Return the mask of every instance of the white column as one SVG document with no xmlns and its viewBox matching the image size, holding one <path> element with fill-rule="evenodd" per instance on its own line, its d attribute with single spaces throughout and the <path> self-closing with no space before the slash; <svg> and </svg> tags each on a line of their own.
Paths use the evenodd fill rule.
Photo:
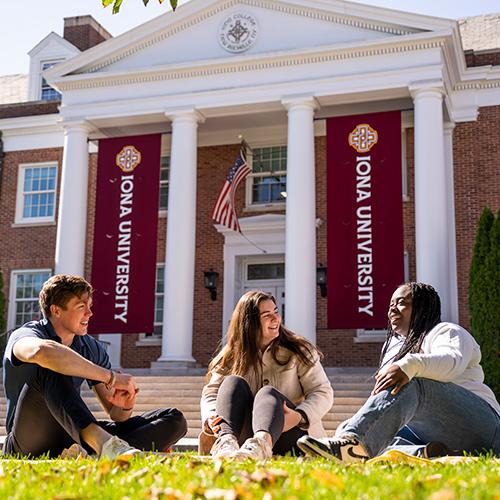
<svg viewBox="0 0 500 500">
<path fill-rule="evenodd" d="M 451 321 L 458 324 L 459 318 L 458 295 L 457 273 L 456 240 L 454 182 L 453 149 L 453 132 L 455 124 L 451 122 L 444 123 L 444 147 L 447 191 L 447 205 L 448 245 L 449 279 L 449 316 L 448 318 L 443 315 L 443 320 Z"/>
<path fill-rule="evenodd" d="M 305 337 L 313 343 L 316 343 L 316 230 L 314 130 L 314 114 L 317 104 L 313 97 L 300 97 L 282 100 L 288 112 L 287 191 L 286 206 L 285 300 L 286 324 L 291 330 Z"/>
<path fill-rule="evenodd" d="M 158 362 L 194 363 L 192 355 L 195 249 L 196 211 L 197 140 L 197 130 L 198 122 L 202 121 L 202 115 L 194 110 L 185 110 L 166 114 L 172 121 L 172 134 L 169 191 L 165 267 L 165 296 L 163 317 L 162 352 Z"/>
<path fill-rule="evenodd" d="M 87 123 L 68 124 L 64 126 L 64 145 L 57 231 L 55 259 L 55 273 L 73 274 L 83 276 L 84 270 L 86 243 L 87 217 L 88 179 L 88 136 L 91 129 Z"/>
<path fill-rule="evenodd" d="M 417 280 L 434 286 L 442 299 L 442 318 L 449 318 L 449 289 L 449 266 L 448 206 L 446 172 L 444 149 L 442 87 L 427 86 L 423 88 L 412 88 L 412 95 L 414 102 L 415 123 L 414 127 L 415 143 L 415 200 L 416 266 Z"/>
</svg>

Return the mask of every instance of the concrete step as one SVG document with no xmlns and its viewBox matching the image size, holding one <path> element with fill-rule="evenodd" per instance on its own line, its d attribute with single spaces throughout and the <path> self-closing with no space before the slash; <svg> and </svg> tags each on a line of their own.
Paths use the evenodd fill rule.
<svg viewBox="0 0 500 500">
<path fill-rule="evenodd" d="M 189 449 L 195 448 L 192 440 L 196 440 L 201 428 L 200 411 L 199 407 L 201 392 L 206 380 L 205 375 L 152 375 L 143 371 L 136 375 L 136 381 L 140 390 L 134 412 L 135 415 L 160 407 L 175 407 L 180 409 L 184 414 L 188 422 L 188 440 L 178 445 Z M 327 372 L 334 389 L 335 399 L 333 408 L 323 419 L 324 426 L 329 434 L 343 421 L 353 415 L 365 401 L 373 387 L 373 380 L 369 379 L 376 369 L 356 369 L 344 371 L 337 368 L 328 368 Z M 108 419 L 92 390 L 84 384 L 82 392 L 82 396 L 98 419 Z M 4 421 L 6 413 L 6 403 L 2 391 L 0 391 L 0 419 Z M 5 428 L 0 426 L 0 436 L 5 436 Z"/>
</svg>

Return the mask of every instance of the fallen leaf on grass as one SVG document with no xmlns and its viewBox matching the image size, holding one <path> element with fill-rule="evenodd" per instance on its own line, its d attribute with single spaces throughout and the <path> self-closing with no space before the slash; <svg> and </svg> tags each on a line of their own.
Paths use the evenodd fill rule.
<svg viewBox="0 0 500 500">
<path fill-rule="evenodd" d="M 111 472 L 112 468 L 112 463 L 109 461 L 103 461 L 99 463 L 99 466 L 97 471 L 100 476 L 105 476 Z"/>
<path fill-rule="evenodd" d="M 206 461 L 198 458 L 190 458 L 186 463 L 186 469 L 193 469 L 202 465 L 206 464 Z"/>
<path fill-rule="evenodd" d="M 467 456 L 444 456 L 438 458 L 432 459 L 432 463 L 438 463 L 451 465 L 455 465 L 469 463 L 473 463 L 479 460 L 479 457 Z"/>
<path fill-rule="evenodd" d="M 446 488 L 435 492 L 429 496 L 429 500 L 455 500 L 457 499 L 457 495 L 454 491 L 447 488 Z"/>
<path fill-rule="evenodd" d="M 146 467 L 132 473 L 127 476 L 127 482 L 131 482 L 150 473 L 150 468 Z"/>
<path fill-rule="evenodd" d="M 340 490 L 344 489 L 345 484 L 342 478 L 336 474 L 328 471 L 322 470 L 311 471 L 311 477 L 317 481 L 323 486 L 332 487 Z"/>
<path fill-rule="evenodd" d="M 233 500 L 238 500 L 238 495 L 235 490 L 231 489 L 209 489 L 204 492 L 204 498 L 210 500 L 214 499 Z"/>
<path fill-rule="evenodd" d="M 130 461 L 135 457 L 132 455 L 122 455 L 120 456 L 115 459 L 114 464 L 120 468 L 126 469 L 130 467 Z"/>
<path fill-rule="evenodd" d="M 144 498 L 148 500 L 179 500 L 177 499 L 183 500 L 188 498 L 188 495 L 179 490 L 177 490 L 170 488 L 161 489 L 159 488 L 153 487 L 145 492 Z"/>
<path fill-rule="evenodd" d="M 374 464 L 382 462 L 387 462 L 399 464 L 415 465 L 417 464 L 422 465 L 426 465 L 431 464 L 434 462 L 431 460 L 410 455 L 399 450 L 389 450 L 381 455 L 373 458 L 367 461 L 366 464 Z"/>
<path fill-rule="evenodd" d="M 428 476 L 420 480 L 420 483 L 433 483 L 438 481 L 442 479 L 442 474 L 435 474 Z"/>
<path fill-rule="evenodd" d="M 289 477 L 289 473 L 286 471 L 278 469 L 269 469 L 265 470 L 261 469 L 258 469 L 252 473 L 250 473 L 247 471 L 237 471 L 236 475 L 240 476 L 244 482 L 248 483 L 250 482 L 254 482 L 258 483 L 262 486 L 275 484 L 279 479 L 285 479 Z"/>
</svg>

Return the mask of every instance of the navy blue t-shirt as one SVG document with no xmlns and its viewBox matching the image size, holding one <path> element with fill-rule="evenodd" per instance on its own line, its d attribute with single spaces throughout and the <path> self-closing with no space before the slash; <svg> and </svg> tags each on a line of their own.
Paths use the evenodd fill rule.
<svg viewBox="0 0 500 500">
<path fill-rule="evenodd" d="M 21 391 L 25 384 L 36 377 L 40 365 L 21 362 L 13 353 L 13 346 L 20 339 L 26 337 L 32 337 L 51 340 L 62 343 L 49 320 L 43 319 L 39 321 L 28 322 L 11 334 L 7 343 L 3 360 L 3 381 L 7 403 L 6 427 L 8 432 L 11 431 L 17 403 Z M 89 335 L 79 336 L 75 335 L 73 342 L 69 347 L 83 357 L 97 365 L 107 369 L 111 368 L 110 361 L 103 344 Z M 83 379 L 79 377 L 72 377 L 76 389 L 80 390 Z M 87 380 L 90 386 L 97 385 L 98 381 Z"/>
</svg>

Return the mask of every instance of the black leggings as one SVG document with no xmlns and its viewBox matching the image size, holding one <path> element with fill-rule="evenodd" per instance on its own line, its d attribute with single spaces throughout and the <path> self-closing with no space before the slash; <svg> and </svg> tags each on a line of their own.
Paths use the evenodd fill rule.
<svg viewBox="0 0 500 500">
<path fill-rule="evenodd" d="M 271 435 L 273 446 L 273 454 L 282 455 L 291 452 L 297 455 L 303 455 L 296 445 L 297 439 L 308 433 L 298 427 L 294 427 L 286 432 L 282 432 L 284 421 L 283 403 L 285 402 L 289 408 L 295 409 L 295 405 L 285 396 L 275 388 L 271 386 L 264 386 L 253 396 L 247 381 L 238 376 L 232 375 L 224 379 L 219 389 L 216 404 L 216 412 L 222 418 L 220 435 L 231 433 L 235 435 L 241 445 L 246 439 L 253 436 L 256 432 L 263 431 L 267 432 Z"/>
<path fill-rule="evenodd" d="M 12 429 L 8 434 L 3 449 L 4 454 L 15 454 L 30 455 L 36 457 L 46 453 L 51 457 L 59 456 L 63 449 L 76 442 L 91 450 L 81 441 L 80 430 L 94 422 L 111 434 L 126 440 L 132 446 L 147 451 L 157 450 L 162 452 L 180 439 L 187 431 L 186 419 L 179 410 L 170 408 L 151 411 L 122 422 L 97 421 L 83 400 L 71 377 L 62 375 L 39 367 L 36 379 L 24 386 L 18 399 Z"/>
</svg>

